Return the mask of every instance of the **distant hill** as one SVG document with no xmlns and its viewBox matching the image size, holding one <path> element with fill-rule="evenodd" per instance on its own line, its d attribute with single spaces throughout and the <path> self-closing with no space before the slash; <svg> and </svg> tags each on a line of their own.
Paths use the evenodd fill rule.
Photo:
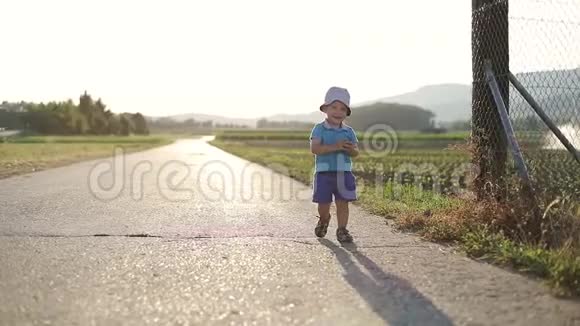
<svg viewBox="0 0 580 326">
<path fill-rule="evenodd" d="M 516 77 L 526 88 L 552 119 L 557 123 L 564 123 L 571 120 L 577 120 L 580 115 L 580 68 L 572 69 L 518 73 Z M 374 102 L 397 103 L 415 105 L 431 111 L 436 115 L 435 120 L 445 123 L 453 121 L 471 119 L 471 97 L 472 89 L 471 85 L 455 84 L 441 84 L 422 87 L 415 91 L 391 97 L 382 98 Z M 520 119 L 534 114 L 514 88 L 510 88 L 511 103 L 515 118 Z"/>
<path fill-rule="evenodd" d="M 347 124 L 358 130 L 365 130 L 373 125 L 382 124 L 386 124 L 397 130 L 418 130 L 431 127 L 431 122 L 434 117 L 434 113 L 430 111 L 414 105 L 391 103 L 376 102 L 361 106 L 353 107 L 353 114 L 347 118 Z M 268 121 L 301 121 L 309 123 L 315 123 L 319 122 L 324 118 L 324 114 L 318 111 L 309 114 L 293 115 L 276 115 L 267 117 Z"/>
<path fill-rule="evenodd" d="M 286 121 L 300 121 L 314 123 L 318 122 L 322 120 L 324 116 L 324 114 L 318 110 L 307 114 L 297 114 L 293 115 L 287 114 L 279 114 L 266 117 L 267 121 L 275 121 L 279 122 Z"/>
<path fill-rule="evenodd" d="M 414 91 L 394 96 L 376 99 L 376 100 L 353 104 L 353 115 L 351 120 L 356 116 L 362 114 L 357 110 L 378 104 L 395 104 L 408 105 L 412 107 L 418 107 L 433 113 L 435 121 L 442 122 L 441 125 L 447 125 L 451 122 L 471 119 L 471 96 L 472 90 L 471 85 L 459 84 L 436 84 L 422 87 Z M 575 69 L 521 73 L 516 75 L 522 83 L 534 97 L 554 119 L 564 121 L 577 118 L 580 114 L 580 68 Z M 255 127 L 258 119 L 242 119 L 211 115 L 193 113 L 169 116 L 180 122 L 191 118 L 197 121 L 205 121 L 212 120 L 216 123 L 230 123 Z M 315 123 L 323 120 L 323 114 L 315 108 L 311 113 L 301 114 L 279 114 L 262 117 L 270 121 L 278 122 L 289 121 L 297 121 Z M 521 119 L 530 114 L 533 110 L 523 109 L 521 103 L 518 108 Z M 377 107 L 387 108 L 392 106 L 387 105 L 381 106 Z M 519 95 L 514 94 L 510 96 L 514 98 Z"/>
<path fill-rule="evenodd" d="M 366 130 L 371 127 L 381 124 L 385 124 L 397 130 L 420 130 L 432 127 L 432 120 L 434 116 L 433 112 L 424 109 L 417 106 L 411 105 L 391 103 L 383 103 L 379 102 L 373 104 L 357 108 L 351 117 L 347 118 L 347 123 L 357 130 Z"/>
<path fill-rule="evenodd" d="M 174 120 L 178 122 L 182 122 L 192 118 L 196 121 L 213 121 L 214 124 L 229 124 L 242 125 L 250 127 L 255 127 L 258 119 L 250 119 L 232 118 L 216 115 L 212 115 L 193 113 L 186 114 L 181 114 L 177 115 L 165 116 L 162 118 L 169 118 Z M 150 116 L 149 119 L 156 120 L 162 117 L 156 117 Z"/>
<path fill-rule="evenodd" d="M 577 69 L 531 72 L 516 74 L 516 77 L 538 103 L 546 113 L 556 124 L 565 124 L 571 122 L 580 122 L 580 68 Z M 534 114 L 527 104 L 523 108 L 521 104 L 516 107 L 516 115 L 520 118 L 524 118 Z M 522 102 L 521 96 L 517 94 L 517 104 Z M 516 95 L 510 95 L 513 99 Z M 539 120 L 536 115 L 534 119 Z M 512 90 L 512 93 L 516 91 Z"/>
<path fill-rule="evenodd" d="M 470 119 L 471 97 L 471 89 L 469 85 L 450 84 L 434 85 L 423 87 L 414 92 L 407 93 L 391 97 L 379 99 L 375 101 L 353 105 L 353 117 L 348 120 L 365 121 L 369 116 L 376 117 L 378 113 L 377 108 L 397 108 L 397 110 L 402 108 L 413 109 L 417 107 L 430 111 L 435 115 L 434 119 L 446 121 L 465 120 Z M 178 121 L 184 121 L 188 119 L 193 119 L 197 121 L 207 121 L 211 120 L 221 124 L 230 123 L 252 127 L 256 127 L 258 119 L 247 119 L 229 118 L 221 116 L 191 113 L 187 114 L 174 115 L 168 117 Z M 310 113 L 304 114 L 278 114 L 264 117 L 266 120 L 274 122 L 295 121 L 313 123 L 321 121 L 325 115 L 317 110 Z M 423 126 L 425 121 L 421 121 L 417 126 Z M 365 108 L 365 111 L 363 115 L 358 111 Z M 403 122 L 400 126 L 407 126 Z M 398 106 L 394 104 L 402 104 Z M 154 119 L 157 117 L 150 117 Z"/>
<path fill-rule="evenodd" d="M 435 113 L 435 120 L 442 121 L 468 120 L 471 116 L 471 86 L 459 84 L 442 84 L 422 87 L 415 91 L 398 95 L 360 103 L 353 105 L 353 112 L 362 107 L 367 107 L 376 103 L 395 103 L 420 107 Z M 289 120 L 311 122 L 317 122 L 321 120 L 322 116 L 318 110 L 309 114 L 283 115 L 280 114 L 266 117 L 268 120 L 277 121 L 284 121 Z"/>
<path fill-rule="evenodd" d="M 420 88 L 415 91 L 399 95 L 380 99 L 374 102 L 392 103 L 407 104 L 421 107 L 434 113 L 436 120 L 446 122 L 458 120 L 468 120 L 471 116 L 471 91 L 472 89 L 470 85 L 456 84 L 440 84 L 425 86 Z"/>
</svg>

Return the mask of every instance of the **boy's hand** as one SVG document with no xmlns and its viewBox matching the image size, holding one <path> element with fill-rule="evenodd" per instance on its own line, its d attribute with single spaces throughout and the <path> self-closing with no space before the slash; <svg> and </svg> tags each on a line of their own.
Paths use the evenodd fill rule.
<svg viewBox="0 0 580 326">
<path fill-rule="evenodd" d="M 352 148 L 353 144 L 350 141 L 346 140 L 342 140 L 340 141 L 339 141 L 335 144 L 336 148 L 336 150 L 340 151 L 341 150 L 348 151 L 349 148 Z"/>
<path fill-rule="evenodd" d="M 347 151 L 348 152 L 350 152 L 353 148 L 354 150 L 354 144 L 352 142 L 348 141 L 346 141 L 343 145 L 343 149 Z"/>
<path fill-rule="evenodd" d="M 351 156 L 356 157 L 354 156 L 358 156 L 359 152 L 358 153 L 358 148 L 354 143 L 344 140 L 346 141 L 341 141 L 337 144 L 340 144 L 341 148 L 339 149 L 342 150 L 346 152 Z"/>
<path fill-rule="evenodd" d="M 358 155 L 358 150 L 357 145 L 347 140 L 342 140 L 334 144 L 330 144 L 326 145 L 321 144 L 320 139 L 315 139 L 311 141 L 311 152 L 316 155 L 321 155 L 338 151 L 343 151 L 354 157 Z"/>
</svg>

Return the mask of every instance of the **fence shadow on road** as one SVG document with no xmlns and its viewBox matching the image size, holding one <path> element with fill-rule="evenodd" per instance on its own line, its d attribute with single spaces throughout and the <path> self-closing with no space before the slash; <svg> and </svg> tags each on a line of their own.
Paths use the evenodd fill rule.
<svg viewBox="0 0 580 326">
<path fill-rule="evenodd" d="M 429 299 L 424 296 L 407 281 L 395 275 L 384 272 L 379 266 L 357 249 L 356 244 L 346 244 L 341 247 L 326 239 L 317 239 L 321 244 L 327 247 L 334 253 L 345 272 L 343 276 L 350 286 L 355 289 L 373 310 L 378 315 L 389 325 L 454 325 L 448 316 L 437 308 Z M 370 276 L 363 272 L 353 260 L 352 256 L 367 270 Z"/>
</svg>

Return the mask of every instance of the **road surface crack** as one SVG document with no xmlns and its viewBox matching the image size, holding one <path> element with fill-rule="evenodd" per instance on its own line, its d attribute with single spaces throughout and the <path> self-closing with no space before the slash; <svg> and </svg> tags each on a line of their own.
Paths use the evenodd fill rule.
<svg viewBox="0 0 580 326">
<path fill-rule="evenodd" d="M 144 234 L 129 234 L 123 235 L 105 234 L 95 234 L 92 236 L 98 237 L 115 236 L 134 237 L 145 237 L 158 238 L 162 238 L 162 236 L 146 234 L 147 233 L 142 233 Z"/>
</svg>

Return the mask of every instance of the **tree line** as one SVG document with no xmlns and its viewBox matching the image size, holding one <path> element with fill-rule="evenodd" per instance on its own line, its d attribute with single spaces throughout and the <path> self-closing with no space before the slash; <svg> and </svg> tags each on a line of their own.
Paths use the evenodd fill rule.
<svg viewBox="0 0 580 326">
<path fill-rule="evenodd" d="M 239 124 L 229 123 L 218 123 L 211 120 L 197 120 L 190 118 L 182 121 L 180 120 L 176 120 L 170 117 L 155 118 L 157 119 L 148 118 L 148 125 L 151 131 L 156 132 L 180 132 L 203 131 L 209 131 L 214 128 L 221 129 L 237 129 L 248 128 L 248 126 Z"/>
<path fill-rule="evenodd" d="M 63 102 L 33 103 L 20 102 L 21 110 L 0 110 L 0 123 L 11 129 L 24 129 L 43 134 L 76 135 L 128 135 L 132 134 L 149 135 L 149 129 L 145 117 L 140 113 L 127 113 L 115 114 L 109 110 L 100 98 L 95 101 L 86 91 L 80 96 L 78 106 L 70 99 Z M 4 102 L 1 107 L 15 107 L 15 105 Z"/>
<path fill-rule="evenodd" d="M 292 129 L 308 129 L 312 128 L 312 123 L 300 121 L 273 121 L 262 118 L 257 121 L 256 126 L 258 128 L 271 128 Z"/>
</svg>

